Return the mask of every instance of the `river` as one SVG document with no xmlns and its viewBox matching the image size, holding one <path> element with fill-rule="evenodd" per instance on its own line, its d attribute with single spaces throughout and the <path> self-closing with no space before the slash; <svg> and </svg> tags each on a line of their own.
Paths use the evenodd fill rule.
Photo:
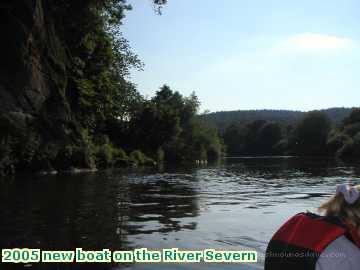
<svg viewBox="0 0 360 270">
<path fill-rule="evenodd" d="M 106 171 L 90 174 L 43 176 L 19 176 L 15 179 L 1 182 L 0 191 L 0 240 L 1 248 L 36 248 L 54 250 L 70 250 L 78 247 L 95 250 L 106 248 L 113 250 L 130 250 L 143 247 L 153 250 L 160 250 L 166 248 L 178 248 L 182 250 L 199 250 L 210 248 L 221 250 L 254 250 L 258 252 L 258 263 L 244 265 L 203 263 L 195 264 L 167 264 L 91 265 L 50 265 L 15 265 L 20 269 L 175 269 L 263 269 L 263 256 L 268 241 L 279 226 L 292 215 L 306 210 L 315 211 L 317 206 L 334 192 L 336 184 L 347 182 L 359 184 L 360 168 L 358 164 L 348 164 L 326 159 L 319 159 L 282 157 L 272 158 L 268 157 L 250 158 L 232 158 L 218 164 L 184 167 L 169 167 L 158 169 L 135 169 Z"/>
</svg>

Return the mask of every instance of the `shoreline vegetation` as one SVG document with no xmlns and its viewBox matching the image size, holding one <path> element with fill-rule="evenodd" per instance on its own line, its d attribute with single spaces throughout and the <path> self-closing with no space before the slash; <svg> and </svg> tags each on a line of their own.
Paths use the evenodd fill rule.
<svg viewBox="0 0 360 270">
<path fill-rule="evenodd" d="M 296 156 L 331 157 L 346 160 L 355 160 L 360 158 L 360 108 L 353 108 L 346 117 L 337 122 L 332 119 L 323 112 L 319 111 L 312 111 L 307 113 L 296 123 L 292 124 L 276 121 L 256 120 L 246 124 L 233 122 L 230 122 L 221 134 L 227 149 L 227 155 L 234 156 L 244 155 L 251 156 Z"/>
<path fill-rule="evenodd" d="M 217 159 L 223 154 L 223 145 L 217 131 L 199 118 L 199 109 L 200 103 L 194 92 L 188 98 L 164 84 L 151 99 L 142 96 L 129 77 L 131 69 L 142 69 L 143 65 L 138 56 L 132 52 L 129 42 L 121 35 L 121 27 L 126 12 L 131 11 L 131 6 L 124 0 L 51 1 L 47 0 L 35 0 L 30 2 L 25 0 L 14 1 L 6 0 L 1 5 L 0 11 L 1 25 L 5 26 L 2 42 L 8 46 L 0 52 L 1 61 L 0 66 L 0 176 L 7 176 L 18 172 L 51 173 L 58 171 L 90 171 L 112 167 L 151 166 L 164 162 L 176 162 Z M 161 8 L 166 4 L 165 0 L 153 0 L 154 12 L 161 16 Z"/>
<path fill-rule="evenodd" d="M 328 118 L 319 112 L 309 112 L 298 125 L 292 126 L 272 121 L 260 120 L 245 124 L 233 123 L 224 130 L 212 126 L 203 115 L 199 114 L 200 102 L 194 91 L 190 96 L 184 96 L 164 83 L 152 98 L 144 98 L 129 77 L 131 69 L 141 70 L 144 65 L 132 51 L 129 42 L 121 35 L 121 28 L 126 12 L 130 12 L 131 6 L 124 0 L 52 1 L 48 0 L 20 1 L 4 0 L 0 7 L 0 25 L 5 26 L 2 42 L 7 45 L 0 53 L 0 162 L 0 176 L 7 176 L 20 172 L 43 173 L 91 171 L 115 167 L 152 166 L 166 162 L 192 162 L 199 165 L 223 157 L 225 152 L 229 155 L 326 155 L 344 158 L 360 156 L 360 112 L 357 108 L 337 126 L 333 125 Z M 167 0 L 153 0 L 154 10 L 159 16 Z"/>
</svg>

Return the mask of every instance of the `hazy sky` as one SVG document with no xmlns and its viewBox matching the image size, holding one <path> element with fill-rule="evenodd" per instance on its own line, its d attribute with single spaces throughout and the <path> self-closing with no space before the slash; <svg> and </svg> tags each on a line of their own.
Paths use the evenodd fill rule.
<svg viewBox="0 0 360 270">
<path fill-rule="evenodd" d="M 163 10 L 163 16 L 156 16 L 152 9 L 151 0 L 129 0 L 134 9 L 128 13 L 122 28 L 124 35 L 130 42 L 133 49 L 145 63 L 145 70 L 141 72 L 133 71 L 132 78 L 142 94 L 150 96 L 164 83 L 186 95 L 195 90 L 201 101 L 203 108 L 212 111 L 246 109 L 287 109 L 306 110 L 344 106 L 360 106 L 360 1 L 356 0 L 225 0 L 171 0 Z"/>
</svg>

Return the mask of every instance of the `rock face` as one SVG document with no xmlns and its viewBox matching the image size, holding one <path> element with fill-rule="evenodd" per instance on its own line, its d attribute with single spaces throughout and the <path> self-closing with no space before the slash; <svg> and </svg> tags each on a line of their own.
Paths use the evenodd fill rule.
<svg viewBox="0 0 360 270">
<path fill-rule="evenodd" d="M 66 50 L 57 35 L 51 17 L 45 15 L 42 0 L 3 0 L 0 4 L 1 49 L 0 56 L 0 142 L 2 150 L 0 156 L 0 170 L 5 170 L 10 166 L 20 169 L 40 170 L 49 169 L 66 169 L 70 166 L 81 167 L 91 167 L 92 163 L 87 154 L 86 145 L 82 137 L 78 123 L 72 115 L 67 90 L 68 75 L 67 74 L 68 58 Z"/>
</svg>

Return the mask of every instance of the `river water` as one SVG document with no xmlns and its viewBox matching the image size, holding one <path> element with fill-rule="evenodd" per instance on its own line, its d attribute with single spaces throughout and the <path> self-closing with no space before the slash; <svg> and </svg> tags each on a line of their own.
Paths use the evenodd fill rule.
<svg viewBox="0 0 360 270">
<path fill-rule="evenodd" d="M 278 227 L 292 215 L 306 210 L 315 211 L 317 206 L 334 192 L 336 184 L 347 182 L 359 185 L 360 171 L 359 164 L 348 164 L 326 159 L 305 159 L 287 157 L 237 158 L 227 159 L 221 163 L 206 166 L 108 171 L 91 174 L 44 176 L 21 176 L 15 179 L 2 182 L 0 189 L 0 248 L 36 248 L 51 250 L 71 250 L 77 247 L 93 250 L 108 248 L 112 250 L 131 250 L 144 247 L 153 250 L 160 250 L 166 248 L 178 248 L 182 250 L 199 250 L 210 248 L 221 250 L 253 250 L 258 252 L 258 263 L 244 265 L 203 263 L 195 264 L 172 264 L 88 265 L 40 264 L 16 265 L 17 269 L 174 269 L 263 269 L 263 256 L 267 243 Z M 0 264 L 0 269 L 15 269 L 13 265 Z"/>
</svg>

